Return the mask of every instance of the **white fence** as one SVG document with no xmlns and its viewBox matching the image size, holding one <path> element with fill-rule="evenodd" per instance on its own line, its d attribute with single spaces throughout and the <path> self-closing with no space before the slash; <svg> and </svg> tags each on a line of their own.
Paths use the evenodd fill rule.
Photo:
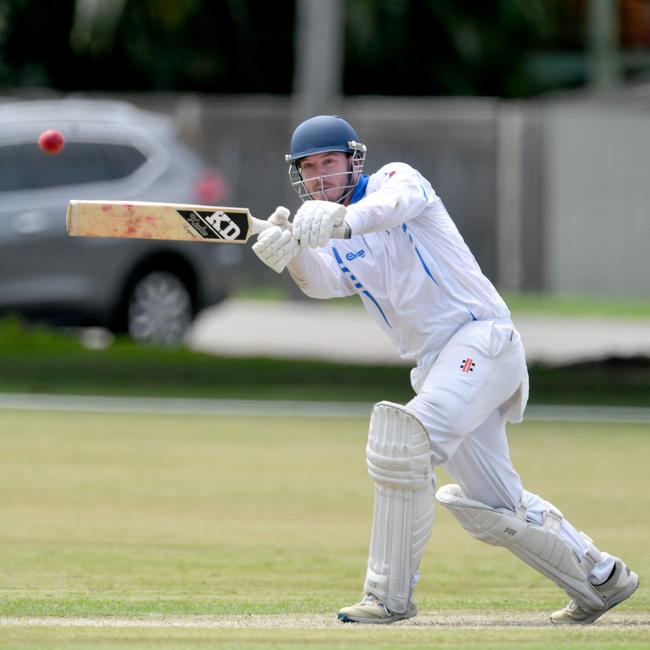
<svg viewBox="0 0 650 650">
<path fill-rule="evenodd" d="M 584 293 L 598 295 L 622 295 L 650 297 L 650 112 L 619 105 L 596 105 L 581 103 L 548 107 L 544 128 L 547 135 L 546 153 L 544 158 L 546 258 L 545 262 L 544 287 L 551 292 Z"/>
<path fill-rule="evenodd" d="M 609 97 L 567 96 L 516 102 L 469 98 L 347 98 L 340 113 L 352 122 L 369 148 L 367 168 L 370 172 L 389 160 L 402 160 L 416 166 L 433 183 L 487 275 L 502 289 L 650 298 L 650 86 L 628 90 Z M 297 205 L 287 181 L 284 159 L 293 125 L 290 97 L 223 97 L 203 96 L 123 96 L 141 106 L 177 114 L 185 132 L 209 163 L 220 169 L 231 185 L 230 202 L 245 205 L 261 216 L 278 204 Z M 255 264 L 242 264 L 243 282 L 271 282 Z"/>
</svg>

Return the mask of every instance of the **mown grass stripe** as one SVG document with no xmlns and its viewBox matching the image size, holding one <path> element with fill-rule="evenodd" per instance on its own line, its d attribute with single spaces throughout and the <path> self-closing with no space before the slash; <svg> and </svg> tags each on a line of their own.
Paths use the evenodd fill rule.
<svg viewBox="0 0 650 650">
<path fill-rule="evenodd" d="M 368 402 L 311 401 L 291 400 L 263 400 L 164 398 L 61 395 L 38 393 L 0 393 L 0 409 L 134 413 L 162 413 L 196 415 L 270 416 L 285 417 L 327 417 L 340 418 L 369 416 L 373 405 Z M 594 406 L 530 405 L 526 412 L 526 421 L 611 422 L 650 423 L 650 408 L 636 407 Z"/>
</svg>

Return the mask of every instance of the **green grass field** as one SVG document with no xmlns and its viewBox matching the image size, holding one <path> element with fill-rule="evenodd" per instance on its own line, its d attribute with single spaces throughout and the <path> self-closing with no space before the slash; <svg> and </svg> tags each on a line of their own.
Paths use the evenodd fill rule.
<svg viewBox="0 0 650 650">
<path fill-rule="evenodd" d="M 567 600 L 559 589 L 504 551 L 472 540 L 443 509 L 438 509 L 436 528 L 425 555 L 417 598 L 421 614 L 416 620 L 381 629 L 335 623 L 336 609 L 359 598 L 364 574 L 372 503 L 372 485 L 365 471 L 364 448 L 367 424 L 364 419 L 322 419 L 135 415 L 0 411 L 0 648 L 283 648 L 602 648 L 647 648 L 650 641 L 650 599 L 642 579 L 650 570 L 647 463 L 650 449 L 650 425 L 531 423 L 511 428 L 512 456 L 528 487 L 554 502 L 602 548 L 623 556 L 641 575 L 642 586 L 634 597 L 589 628 L 556 629 L 545 623 L 547 614 Z"/>
<path fill-rule="evenodd" d="M 650 300 L 642 298 L 601 296 L 593 296 L 582 294 L 558 294 L 511 292 L 501 292 L 512 313 L 516 316 L 528 314 L 545 315 L 558 315 L 636 318 L 646 319 L 650 317 Z M 292 298 L 287 291 L 277 285 L 260 285 L 256 283 L 255 286 L 241 287 L 235 292 L 234 298 L 247 300 L 272 301 L 288 300 Z M 361 302 L 355 297 L 328 300 L 328 305 L 339 307 L 363 309 Z"/>
</svg>

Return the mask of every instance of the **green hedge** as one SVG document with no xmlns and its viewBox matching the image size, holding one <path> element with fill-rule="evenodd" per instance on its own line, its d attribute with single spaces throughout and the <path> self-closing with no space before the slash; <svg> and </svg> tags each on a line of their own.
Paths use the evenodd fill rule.
<svg viewBox="0 0 650 650">
<path fill-rule="evenodd" d="M 118 339 L 104 350 L 87 350 L 76 336 L 38 327 L 26 327 L 17 319 L 0 320 L 0 391 L 21 392 L 222 398 L 289 399 L 375 401 L 382 399 L 404 402 L 412 397 L 407 367 L 333 363 L 317 361 L 222 357 L 180 349 L 140 346 L 126 339 Z M 650 358 L 626 359 L 559 367 L 531 366 L 531 403 L 639 405 L 650 406 Z"/>
</svg>

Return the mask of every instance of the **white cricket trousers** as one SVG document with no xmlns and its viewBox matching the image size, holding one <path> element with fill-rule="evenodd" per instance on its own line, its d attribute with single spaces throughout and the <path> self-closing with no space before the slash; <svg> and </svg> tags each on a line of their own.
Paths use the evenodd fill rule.
<svg viewBox="0 0 650 650">
<path fill-rule="evenodd" d="M 422 383 L 417 395 L 406 406 L 422 423 L 428 432 L 432 446 L 432 461 L 434 465 L 442 465 L 468 497 L 497 509 L 504 509 L 513 512 L 525 507 L 527 521 L 540 525 L 550 504 L 540 497 L 523 489 L 521 480 L 510 459 L 506 430 L 506 421 L 520 421 L 527 398 L 527 372 L 523 347 L 518 333 L 510 320 L 471 321 L 460 328 L 442 350 Z M 564 518 L 559 532 L 581 560 L 586 550 L 584 537 Z M 597 585 L 610 575 L 615 559 L 603 552 L 602 558 L 590 575 L 590 580 Z"/>
</svg>

